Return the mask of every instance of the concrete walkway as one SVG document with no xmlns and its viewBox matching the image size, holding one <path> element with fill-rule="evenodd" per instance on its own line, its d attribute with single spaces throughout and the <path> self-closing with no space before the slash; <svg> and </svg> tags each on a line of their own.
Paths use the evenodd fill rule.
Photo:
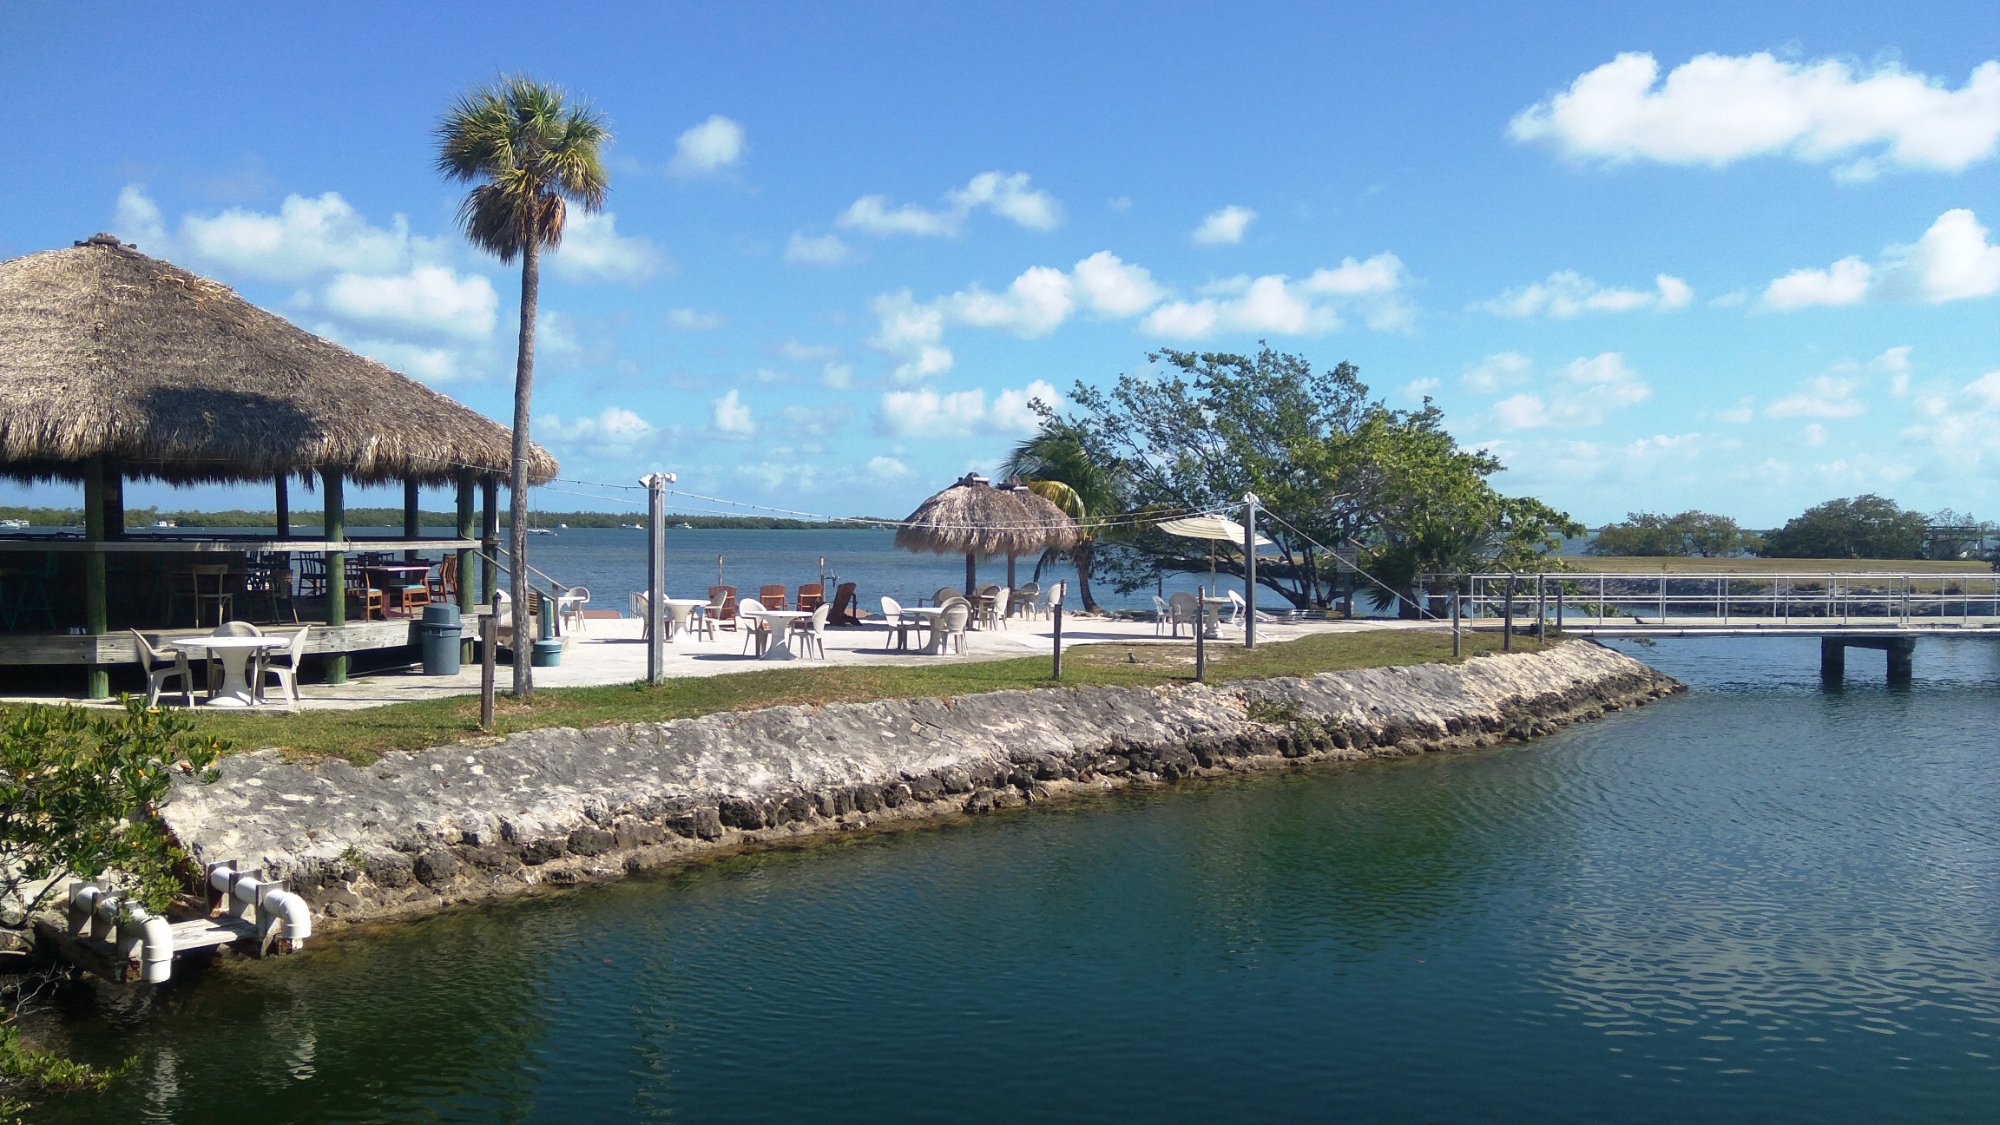
<svg viewBox="0 0 2000 1125">
<path fill-rule="evenodd" d="M 721 629 L 712 641 L 683 634 L 665 646 L 664 674 L 670 678 L 732 674 L 771 669 L 869 665 L 914 665 L 940 661 L 1008 659 L 1053 652 L 1053 629 L 1050 621 L 1011 619 L 1005 629 L 967 631 L 965 654 L 929 655 L 883 649 L 894 642 L 892 631 L 877 623 L 825 630 L 825 659 L 803 657 L 789 661 L 760 660 L 746 652 L 742 632 Z M 584 631 L 569 634 L 560 666 L 534 669 L 536 687 L 575 687 L 632 683 L 646 678 L 646 648 L 638 618 L 592 618 Z M 372 672 L 340 685 L 306 682 L 300 686 L 305 709 L 357 709 L 410 701 L 477 694 L 481 671 L 475 661 L 453 676 L 424 676 L 419 667 Z M 1064 620 L 1063 647 L 1105 643 L 1192 646 L 1185 630 L 1178 639 L 1159 635 L 1152 622 L 1069 613 Z M 1280 643 L 1308 635 L 1388 629 L 1438 629 L 1440 624 L 1383 620 L 1259 623 L 1258 644 Z M 1240 647 L 1244 630 L 1224 625 L 1212 645 Z M 512 669 L 502 662 L 495 672 L 500 691 L 510 689 Z M 11 696 L 10 702 L 81 702 L 72 698 Z"/>
</svg>

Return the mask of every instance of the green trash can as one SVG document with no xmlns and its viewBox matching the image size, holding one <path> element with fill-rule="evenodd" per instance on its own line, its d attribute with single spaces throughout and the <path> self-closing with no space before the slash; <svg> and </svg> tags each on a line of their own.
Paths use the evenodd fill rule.
<svg viewBox="0 0 2000 1125">
<path fill-rule="evenodd" d="M 446 676 L 459 674 L 461 667 L 461 644 L 462 634 L 459 609 L 456 605 L 445 603 L 433 603 L 425 607 L 422 620 L 417 623 L 424 675 Z"/>
<path fill-rule="evenodd" d="M 531 666 L 536 667 L 559 667 L 563 649 L 562 641 L 557 639 L 535 640 L 532 647 Z"/>
</svg>

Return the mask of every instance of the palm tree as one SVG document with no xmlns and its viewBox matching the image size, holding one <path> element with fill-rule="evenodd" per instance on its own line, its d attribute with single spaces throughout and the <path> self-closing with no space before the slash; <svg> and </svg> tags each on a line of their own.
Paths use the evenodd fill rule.
<svg viewBox="0 0 2000 1125">
<path fill-rule="evenodd" d="M 521 257 L 522 272 L 510 484 L 510 595 L 517 614 L 513 691 L 524 699 L 532 693 L 531 662 L 523 658 L 520 617 L 528 603 L 527 528 L 527 466 L 540 250 L 560 245 L 569 202 L 594 213 L 604 204 L 607 178 L 598 151 L 610 138 L 602 118 L 584 104 L 566 105 L 564 91 L 518 74 L 473 87 L 461 96 L 436 126 L 437 170 L 450 181 L 476 184 L 461 203 L 457 216 L 472 244 L 496 254 L 504 264 Z"/>
<path fill-rule="evenodd" d="M 1118 471 L 1093 458 L 1076 431 L 1051 421 L 1034 436 L 1019 443 L 1001 467 L 1002 476 L 1020 479 L 1029 489 L 1050 500 L 1079 523 L 1077 544 L 1067 552 L 1077 571 L 1079 596 L 1086 611 L 1096 612 L 1097 607 L 1089 585 L 1096 544 L 1104 529 L 1091 526 L 1087 520 L 1116 511 L 1122 492 Z"/>
</svg>

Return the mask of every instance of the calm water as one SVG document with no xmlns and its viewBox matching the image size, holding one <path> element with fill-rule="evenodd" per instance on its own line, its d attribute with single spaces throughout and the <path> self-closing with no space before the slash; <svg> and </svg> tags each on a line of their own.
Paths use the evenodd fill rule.
<svg viewBox="0 0 2000 1125">
<path fill-rule="evenodd" d="M 756 586 L 781 583 L 794 593 L 800 584 L 819 581 L 824 557 L 827 580 L 855 581 L 863 609 L 877 610 L 883 594 L 911 603 L 945 585 L 964 585 L 964 557 L 898 551 L 893 545 L 894 531 L 855 528 L 834 530 L 672 529 L 667 532 L 665 578 L 670 595 L 703 597 L 721 572 L 725 584 L 737 585 L 740 596 L 755 597 Z M 576 528 L 529 538 L 529 563 L 564 585 L 589 587 L 594 607 L 625 611 L 628 593 L 646 589 L 646 534 L 643 530 Z M 1093 585 L 1093 595 L 1104 608 L 1150 608 L 1154 587 L 1123 596 L 1101 581 Z M 1005 556 L 979 560 L 979 583 L 1006 582 Z M 1208 580 L 1206 576 L 1170 575 L 1164 578 L 1164 592 L 1191 591 Z M 1074 582 L 1074 571 L 1065 564 L 1044 572 L 1042 585 L 1060 578 Z M 1016 577 L 1021 584 L 1033 579 L 1034 559 L 1017 560 Z"/>
<path fill-rule="evenodd" d="M 1695 693 L 1521 747 L 1135 794 L 773 855 L 471 912 L 174 983 L 145 1007 L 73 1018 L 75 1045 L 97 1058 L 137 1053 L 142 1067 L 111 1102 L 70 1104 L 56 1121 L 716 1121 L 1378 1119 L 1415 1120 L 1992 1120 L 2000 1088 L 2000 643 L 1921 641 L 1914 687 L 1889 690 L 1859 653 L 1844 693 L 1820 692 L 1811 642 L 1665 641 L 1641 655 L 1698 686 Z"/>
</svg>

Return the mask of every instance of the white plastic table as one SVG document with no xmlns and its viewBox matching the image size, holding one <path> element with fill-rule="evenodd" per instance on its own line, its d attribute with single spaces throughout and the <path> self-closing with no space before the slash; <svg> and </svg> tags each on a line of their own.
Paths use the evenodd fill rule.
<svg viewBox="0 0 2000 1125">
<path fill-rule="evenodd" d="M 1227 598 L 1203 597 L 1199 599 L 1201 604 L 1203 621 L 1202 626 L 1206 638 L 1212 639 L 1220 637 L 1221 612 L 1224 608 L 1230 606 L 1232 602 Z"/>
<path fill-rule="evenodd" d="M 248 682 L 246 671 L 252 653 L 287 648 L 291 642 L 289 637 L 242 636 L 213 636 L 173 640 L 171 646 L 192 656 L 213 655 L 220 660 L 224 673 L 223 684 L 205 701 L 208 706 L 225 707 L 248 707 L 258 705 L 252 686 Z"/>
<path fill-rule="evenodd" d="M 797 658 L 790 646 L 790 627 L 793 622 L 812 617 L 811 613 L 794 611 L 765 609 L 761 611 L 746 610 L 739 616 L 762 622 L 768 627 L 759 634 L 764 638 L 763 647 L 757 658 L 764 660 L 791 660 Z"/>
<path fill-rule="evenodd" d="M 923 654 L 935 655 L 942 652 L 941 643 L 943 639 L 938 630 L 939 621 L 946 611 L 946 607 L 934 606 L 913 606 L 904 608 L 903 612 L 906 617 L 923 618 L 929 631 L 928 643 L 918 651 Z"/>
<path fill-rule="evenodd" d="M 676 629 L 670 612 L 671 608 L 680 607 L 688 610 L 705 609 L 710 604 L 704 599 L 667 597 L 662 599 L 663 615 L 666 623 L 667 641 L 677 643 L 685 643 L 692 639 L 695 631 L 691 628 Z"/>
</svg>

